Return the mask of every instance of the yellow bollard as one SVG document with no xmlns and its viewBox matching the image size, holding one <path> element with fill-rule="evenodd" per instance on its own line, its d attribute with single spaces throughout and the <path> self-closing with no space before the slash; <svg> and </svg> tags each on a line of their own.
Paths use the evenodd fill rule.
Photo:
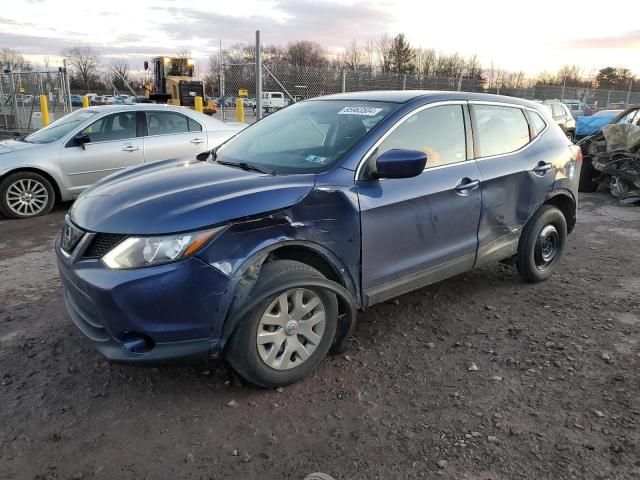
<svg viewBox="0 0 640 480">
<path fill-rule="evenodd" d="M 48 100 L 46 95 L 40 95 L 40 101 L 41 117 L 42 127 L 46 127 L 49 123 L 48 104 Z"/>
<path fill-rule="evenodd" d="M 90 101 L 88 96 L 86 95 L 82 97 L 82 107 L 85 108 L 89 107 L 90 105 Z"/>
<path fill-rule="evenodd" d="M 202 113 L 203 111 L 203 98 L 200 96 L 196 96 L 194 100 L 194 109 L 199 112 Z"/>
<path fill-rule="evenodd" d="M 242 123 L 244 123 L 244 108 L 243 99 L 241 98 L 237 98 L 236 101 L 236 116 L 237 122 Z"/>
</svg>

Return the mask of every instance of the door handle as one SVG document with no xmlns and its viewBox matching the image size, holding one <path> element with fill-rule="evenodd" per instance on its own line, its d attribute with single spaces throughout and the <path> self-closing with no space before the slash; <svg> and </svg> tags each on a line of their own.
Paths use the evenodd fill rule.
<svg viewBox="0 0 640 480">
<path fill-rule="evenodd" d="M 543 162 L 539 162 L 537 166 L 533 168 L 533 172 L 536 174 L 541 176 L 545 174 L 545 173 L 553 168 L 552 164 Z"/>
<path fill-rule="evenodd" d="M 466 178 L 461 179 L 459 183 L 456 185 L 455 189 L 457 193 L 464 196 L 469 194 L 470 191 L 477 189 L 480 185 L 480 180 L 476 179 L 477 180 L 473 180 Z"/>
<path fill-rule="evenodd" d="M 133 152 L 139 150 L 139 147 L 131 145 L 127 145 L 122 148 L 122 151 L 129 152 Z"/>
<path fill-rule="evenodd" d="M 205 142 L 205 140 L 200 138 L 196 138 L 192 140 L 191 139 L 190 143 L 197 145 Z"/>
</svg>

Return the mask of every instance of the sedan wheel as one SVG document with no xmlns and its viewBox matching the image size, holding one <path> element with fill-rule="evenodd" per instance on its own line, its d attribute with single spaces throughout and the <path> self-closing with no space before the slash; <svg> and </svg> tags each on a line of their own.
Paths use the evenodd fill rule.
<svg viewBox="0 0 640 480">
<path fill-rule="evenodd" d="M 321 299 L 315 292 L 302 288 L 288 290 L 277 297 L 271 302 L 263 314 L 258 325 L 256 341 L 260 357 L 265 364 L 277 370 L 286 370 L 294 368 L 305 362 L 316 350 L 322 339 L 325 327 L 325 309 Z"/>
<path fill-rule="evenodd" d="M 17 172 L 6 177 L 0 183 L 0 212 L 6 216 L 12 218 L 26 218 L 38 216 L 49 212 L 53 206 L 55 198 L 53 187 L 49 181 L 40 174 L 33 172 Z"/>
<path fill-rule="evenodd" d="M 11 184 L 7 190 L 6 195 L 6 203 L 12 212 L 20 216 L 34 216 L 40 214 L 46 207 L 49 200 L 49 196 L 47 190 L 43 184 L 36 180 L 30 179 L 20 179 Z"/>
</svg>

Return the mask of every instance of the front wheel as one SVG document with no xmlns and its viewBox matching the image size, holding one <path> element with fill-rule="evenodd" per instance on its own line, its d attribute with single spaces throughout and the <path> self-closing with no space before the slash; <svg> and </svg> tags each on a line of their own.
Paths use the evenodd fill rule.
<svg viewBox="0 0 640 480">
<path fill-rule="evenodd" d="M 241 376 L 253 384 L 265 387 L 283 386 L 300 380 L 317 367 L 329 350 L 336 332 L 338 317 L 338 307 L 335 295 L 321 288 L 304 286 L 304 278 L 324 278 L 320 272 L 303 263 L 286 260 L 279 260 L 264 264 L 252 293 L 275 287 L 291 280 L 300 279 L 300 286 L 289 288 L 274 296 L 267 298 L 254 309 L 235 331 L 225 352 L 226 359 Z"/>
<path fill-rule="evenodd" d="M 50 182 L 41 175 L 33 172 L 26 171 L 24 172 L 18 172 L 8 175 L 0 184 L 0 212 L 10 218 L 28 218 L 46 214 L 53 208 L 55 197 L 54 190 Z"/>
<path fill-rule="evenodd" d="M 519 273 L 526 282 L 532 283 L 544 281 L 552 275 L 563 253 L 567 238 L 567 227 L 566 220 L 563 214 L 557 207 L 550 205 L 543 205 L 530 220 L 525 227 L 519 242 L 518 256 L 516 265 Z"/>
</svg>

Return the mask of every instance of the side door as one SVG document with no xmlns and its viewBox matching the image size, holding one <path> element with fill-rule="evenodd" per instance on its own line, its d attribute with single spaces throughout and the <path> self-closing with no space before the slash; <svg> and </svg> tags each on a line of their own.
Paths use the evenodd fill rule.
<svg viewBox="0 0 640 480">
<path fill-rule="evenodd" d="M 553 158 L 563 159 L 566 155 L 567 145 L 561 140 L 550 143 L 536 141 L 549 128 L 543 118 L 535 111 L 515 105 L 496 104 L 472 102 L 470 106 L 473 125 L 476 160 L 481 173 L 483 206 L 478 233 L 478 255 L 476 266 L 482 266 L 511 256 L 516 253 L 521 231 L 528 220 L 554 189 L 556 172 Z"/>
<path fill-rule="evenodd" d="M 68 187 L 73 195 L 77 195 L 94 183 L 104 177 L 118 170 L 143 163 L 143 143 L 138 134 L 137 112 L 129 111 L 106 115 L 98 119 L 78 133 L 87 136 L 89 141 L 82 146 L 78 145 L 73 138 L 63 146 L 60 156 L 61 168 L 66 177 Z"/>
<path fill-rule="evenodd" d="M 207 150 L 207 137 L 201 125 L 193 119 L 178 112 L 155 110 L 145 110 L 146 120 L 146 134 L 144 138 L 144 161 L 149 162 L 187 156 L 194 156 Z"/>
<path fill-rule="evenodd" d="M 473 157 L 470 124 L 466 102 L 448 102 L 420 107 L 399 121 L 383 136 L 356 174 L 356 184 L 361 212 L 362 250 L 362 282 L 366 304 L 372 304 L 471 269 L 475 260 L 477 244 L 477 231 L 481 207 L 479 171 Z M 375 164 L 376 157 L 386 151 L 399 148 L 425 151 L 428 159 L 425 170 L 417 177 L 405 179 L 367 179 L 366 170 Z"/>
</svg>

